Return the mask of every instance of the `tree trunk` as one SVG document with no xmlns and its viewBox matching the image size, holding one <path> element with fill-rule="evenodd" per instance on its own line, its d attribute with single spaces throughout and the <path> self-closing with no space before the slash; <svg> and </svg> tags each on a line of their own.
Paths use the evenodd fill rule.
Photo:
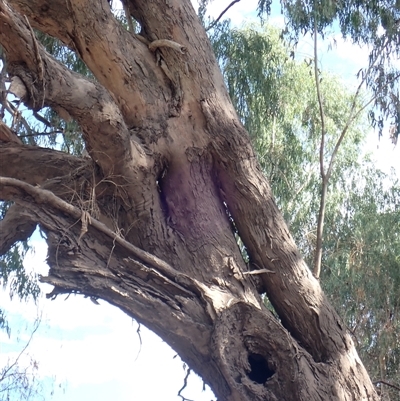
<svg viewBox="0 0 400 401">
<path fill-rule="evenodd" d="M 40 279 L 55 286 L 50 297 L 73 292 L 103 299 L 115 305 L 162 337 L 210 386 L 219 400 L 233 401 L 260 400 L 378 400 L 373 386 L 357 354 L 349 334 L 302 259 L 275 203 L 268 183 L 261 172 L 249 139 L 231 104 L 209 42 L 189 0 L 127 0 L 129 12 L 142 28 L 140 36 L 128 31 L 113 17 L 107 0 L 0 0 L 0 41 L 7 55 L 8 71 L 13 80 L 10 88 L 33 110 L 51 106 L 62 116 L 71 116 L 79 123 L 90 158 L 82 159 L 55 151 L 20 144 L 8 134 L 1 137 L 0 199 L 14 201 L 13 216 L 2 221 L 2 229 L 11 234 L 0 245 L 3 250 L 22 237 L 20 229 L 13 235 L 17 217 L 28 227 L 25 238 L 32 232 L 32 222 L 38 223 L 47 235 L 49 275 Z M 32 27 L 60 39 L 65 46 L 77 52 L 97 79 L 92 81 L 69 70 L 51 57 L 35 39 Z M 251 262 L 245 263 L 236 242 L 235 234 L 241 237 Z M 266 309 L 261 294 L 266 294 L 276 313 Z"/>
</svg>

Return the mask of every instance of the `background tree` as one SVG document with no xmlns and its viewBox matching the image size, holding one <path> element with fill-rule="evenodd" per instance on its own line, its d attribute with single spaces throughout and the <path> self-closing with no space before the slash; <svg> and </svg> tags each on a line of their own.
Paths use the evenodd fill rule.
<svg viewBox="0 0 400 401">
<path fill-rule="evenodd" d="M 339 27 L 343 38 L 348 38 L 357 44 L 369 46 L 370 52 L 369 65 L 359 71 L 359 80 L 365 80 L 366 86 L 373 91 L 375 110 L 371 110 L 370 117 L 374 126 L 378 128 L 381 135 L 384 121 L 390 122 L 392 141 L 396 143 L 400 131 L 399 74 L 399 66 L 394 62 L 398 59 L 400 48 L 400 43 L 398 35 L 400 20 L 400 8 L 397 0 L 387 0 L 370 2 L 366 0 L 350 2 L 309 0 L 300 2 L 290 0 L 281 3 L 286 25 L 285 36 L 296 43 L 300 36 L 309 33 L 316 38 L 317 34 L 323 35 L 335 25 Z M 259 16 L 266 16 L 270 13 L 272 0 L 259 0 Z"/>
<path fill-rule="evenodd" d="M 34 110 L 49 106 L 65 120 L 73 117 L 79 125 L 90 158 L 84 159 L 60 152 L 19 144 L 13 131 L 2 125 L 4 164 L 0 181 L 1 198 L 15 202 L 15 211 L 22 220 L 38 222 L 48 237 L 50 273 L 41 279 L 56 286 L 51 294 L 78 292 L 95 298 L 100 297 L 119 307 L 161 335 L 210 385 L 219 398 L 228 400 L 273 399 L 377 399 L 373 387 L 355 351 L 351 338 L 298 253 L 258 165 L 249 139 L 233 109 L 204 31 L 189 3 L 182 1 L 174 3 L 132 1 L 126 2 L 127 9 L 141 27 L 140 34 L 128 31 L 113 16 L 106 1 L 94 4 L 80 1 L 34 3 L 17 0 L 0 3 L 0 19 L 5 30 L 0 32 L 0 39 L 7 57 L 7 70 L 12 80 L 10 90 Z M 77 53 L 90 69 L 95 80 L 72 72 L 47 54 L 35 37 L 32 26 L 58 39 Z M 235 234 L 239 234 L 251 262 L 246 266 L 235 241 Z M 260 294 L 266 292 L 279 320 L 264 307 Z"/>
</svg>

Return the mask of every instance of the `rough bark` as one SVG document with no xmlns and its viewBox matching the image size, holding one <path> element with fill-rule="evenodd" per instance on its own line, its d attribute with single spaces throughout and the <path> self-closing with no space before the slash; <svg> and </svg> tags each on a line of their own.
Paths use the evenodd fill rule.
<svg viewBox="0 0 400 401">
<path fill-rule="evenodd" d="M 231 104 L 205 32 L 188 0 L 131 0 L 126 3 L 132 15 L 142 26 L 141 36 L 130 33 L 114 18 L 106 0 L 0 0 L 0 42 L 7 55 L 8 71 L 13 80 L 11 88 L 30 108 L 52 107 L 62 115 L 68 114 L 79 123 L 91 159 L 85 160 L 51 150 L 10 143 L 8 132 L 0 144 L 1 160 L 0 199 L 14 201 L 22 211 L 21 222 L 29 210 L 30 221 L 38 222 L 48 237 L 50 272 L 41 280 L 54 285 L 53 294 L 76 292 L 103 299 L 115 305 L 160 335 L 211 387 L 219 400 L 377 400 L 374 388 L 357 354 L 349 334 L 302 259 L 275 203 L 268 183 L 261 172 L 249 139 Z M 35 39 L 32 27 L 52 35 L 77 52 L 97 79 L 93 81 L 70 71 L 49 55 Z M 250 263 L 245 265 L 235 239 L 236 228 L 248 251 Z M 265 291 L 277 315 L 265 308 L 261 295 Z M 6 249 L 11 241 L 0 236 L 0 249 Z M 11 232 L 14 241 L 21 239 Z"/>
</svg>

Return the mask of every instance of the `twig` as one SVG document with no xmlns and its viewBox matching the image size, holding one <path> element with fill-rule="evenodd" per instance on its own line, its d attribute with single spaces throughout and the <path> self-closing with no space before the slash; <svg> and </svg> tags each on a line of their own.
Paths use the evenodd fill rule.
<svg viewBox="0 0 400 401">
<path fill-rule="evenodd" d="M 192 401 L 192 400 L 185 398 L 181 393 L 187 386 L 187 380 L 191 372 L 191 369 L 189 368 L 188 367 L 186 375 L 184 379 L 184 383 L 181 389 L 179 390 L 178 395 L 178 396 L 182 398 L 182 401 Z"/>
<path fill-rule="evenodd" d="M 54 126 L 51 123 L 37 112 L 35 111 L 33 111 L 33 116 L 38 120 L 43 123 L 43 124 L 49 128 L 51 128 Z"/>
<path fill-rule="evenodd" d="M 41 322 L 41 316 L 37 317 L 34 323 L 34 327 L 27 342 L 14 361 L 11 365 L 6 368 L 5 368 L 0 377 L 0 382 L 13 375 L 13 374 L 8 375 L 8 371 L 9 373 L 17 364 L 20 358 L 24 353 L 29 346 L 31 342 L 34 335 L 38 329 Z"/>
<path fill-rule="evenodd" d="M 38 132 L 30 134 L 20 135 L 19 134 L 19 138 L 42 136 L 48 136 L 54 134 L 61 134 L 65 131 L 61 130 L 53 130 L 55 131 L 43 132 Z"/>
<path fill-rule="evenodd" d="M 239 0 L 235 0 L 231 2 L 221 13 L 206 29 L 206 31 L 207 31 L 213 28 L 219 21 L 226 12 L 235 4 L 241 1 Z"/>
<path fill-rule="evenodd" d="M 384 380 L 379 380 L 372 383 L 375 385 L 380 384 L 384 384 L 395 389 L 400 391 L 400 386 L 394 385 Z"/>
<path fill-rule="evenodd" d="M 6 109 L 13 117 L 13 121 L 11 127 L 11 129 L 16 129 L 19 123 L 21 123 L 24 127 L 27 132 L 28 132 L 27 137 L 34 136 L 31 128 L 26 120 L 22 115 L 22 114 L 18 109 L 13 103 L 7 100 L 6 105 L 5 103 Z M 30 144 L 36 145 L 31 140 Z"/>
<path fill-rule="evenodd" d="M 142 344 L 141 331 L 140 332 L 141 328 L 141 324 L 138 322 L 137 321 L 138 327 L 136 332 L 139 338 L 140 346 L 136 357 L 134 362 L 136 362 L 136 361 L 138 358 L 142 348 Z"/>
<path fill-rule="evenodd" d="M 328 168 L 327 174 L 328 180 L 333 168 L 333 164 L 339 148 L 342 141 L 349 127 L 356 117 L 375 99 L 376 95 L 375 95 L 362 107 L 353 115 L 356 104 L 356 100 L 358 97 L 362 87 L 370 72 L 373 66 L 377 60 L 381 52 L 377 52 L 375 59 L 371 62 L 360 83 L 357 88 L 355 95 L 354 95 L 348 118 L 346 123 L 332 153 Z"/>
</svg>

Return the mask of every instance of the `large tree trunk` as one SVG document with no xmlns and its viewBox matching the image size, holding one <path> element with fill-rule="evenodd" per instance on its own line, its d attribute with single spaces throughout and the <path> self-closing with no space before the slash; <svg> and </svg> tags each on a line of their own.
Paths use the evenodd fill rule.
<svg viewBox="0 0 400 401">
<path fill-rule="evenodd" d="M 11 89 L 31 108 L 53 107 L 63 116 L 69 115 L 79 122 L 90 158 L 82 159 L 51 150 L 21 145 L 2 125 L 0 199 L 14 201 L 15 205 L 2 223 L 1 251 L 32 233 L 32 224 L 38 223 L 47 234 L 49 273 L 42 281 L 55 285 L 52 294 L 76 292 L 103 299 L 117 306 L 161 336 L 210 386 L 219 400 L 233 401 L 260 400 L 378 400 L 373 386 L 357 354 L 349 334 L 300 256 L 259 167 L 249 139 L 231 104 L 209 42 L 189 0 L 131 0 L 126 3 L 130 13 L 142 27 L 141 36 L 128 31 L 113 17 L 107 0 L 0 0 L 0 41 L 7 55 L 8 71 L 13 78 Z M 51 57 L 34 38 L 33 27 L 61 40 L 66 46 L 76 51 L 97 79 L 92 81 L 70 71 Z M 245 263 L 236 242 L 235 234 L 241 237 L 251 262 Z M 276 313 L 266 309 L 261 295 L 265 293 Z M 14 230 L 18 223 L 24 230 Z"/>
</svg>

